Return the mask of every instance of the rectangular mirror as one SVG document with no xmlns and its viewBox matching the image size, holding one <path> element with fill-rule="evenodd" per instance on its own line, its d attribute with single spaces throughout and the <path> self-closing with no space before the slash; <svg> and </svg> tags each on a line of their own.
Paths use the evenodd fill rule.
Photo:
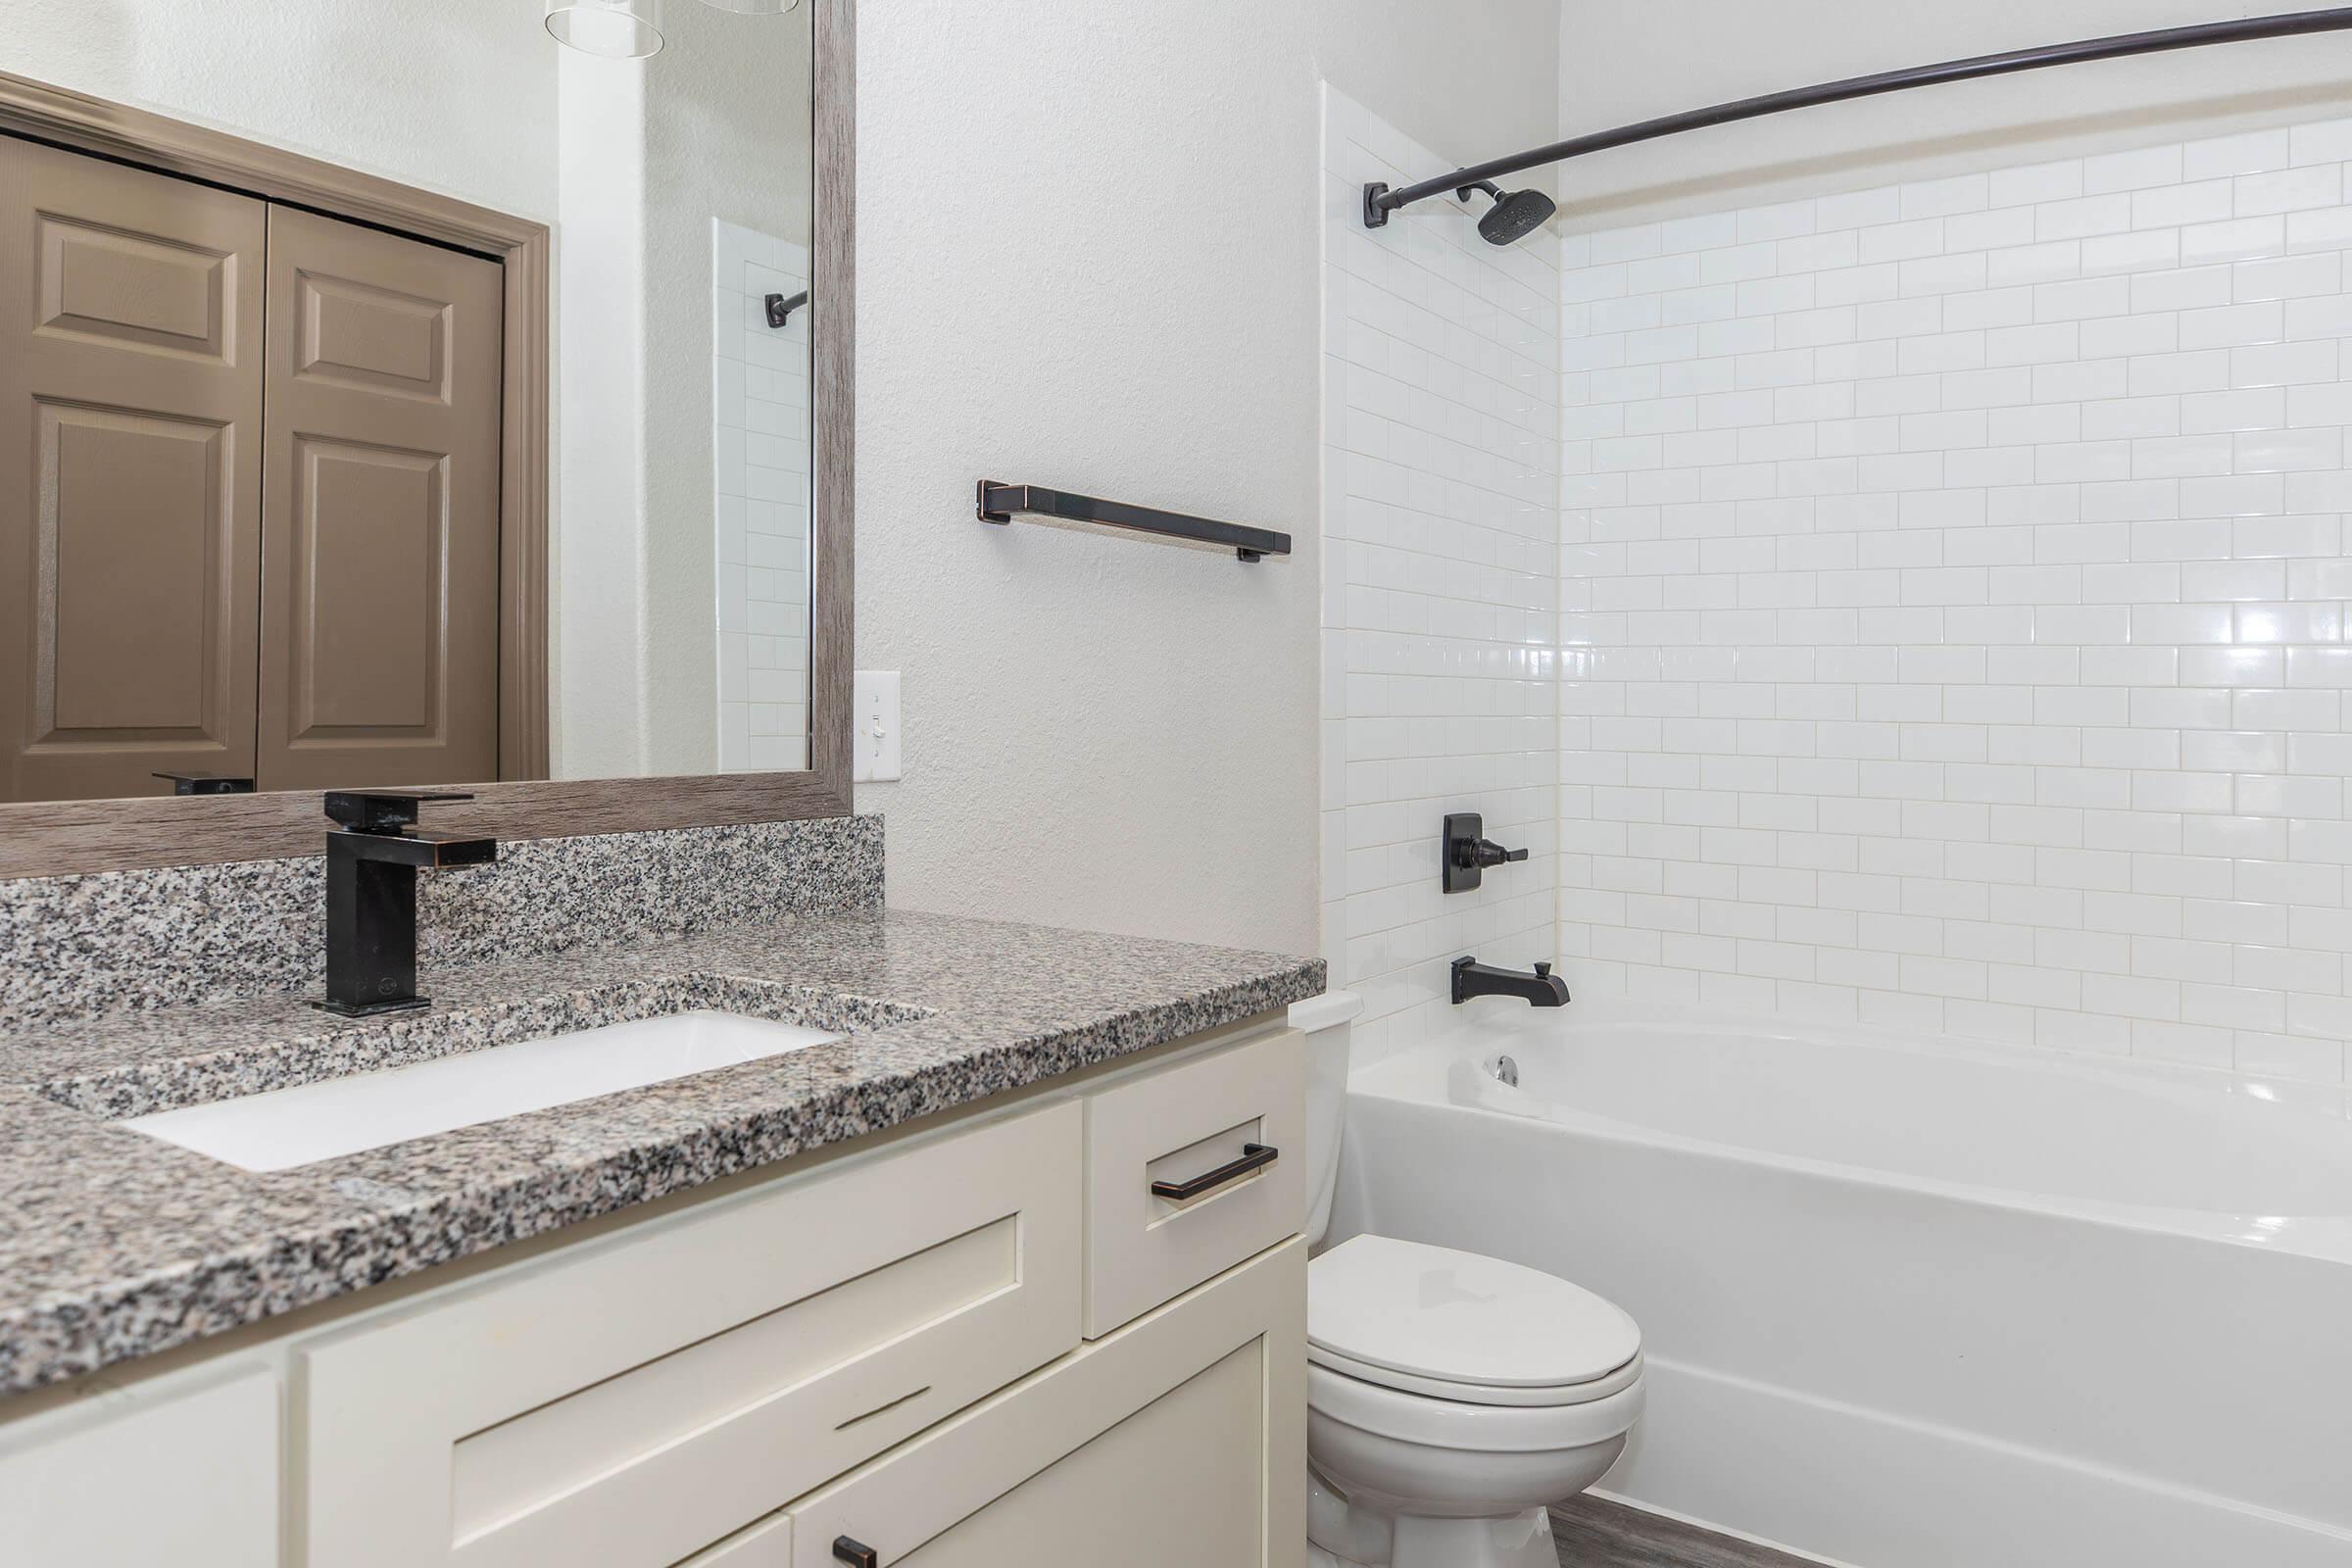
<svg viewBox="0 0 2352 1568">
<path fill-rule="evenodd" d="M 850 0 L 427 0 L 393 8 L 318 7 L 307 0 L 103 0 L 22 11 L 0 53 L 0 874 L 289 854 L 317 821 L 316 791 L 367 787 L 474 790 L 470 824 L 529 837 L 587 806 L 611 828 L 814 814 L 847 808 L 850 380 Z M 80 852 L 40 850 L 71 829 Z M 614 781 L 661 778 L 659 796 Z"/>
</svg>

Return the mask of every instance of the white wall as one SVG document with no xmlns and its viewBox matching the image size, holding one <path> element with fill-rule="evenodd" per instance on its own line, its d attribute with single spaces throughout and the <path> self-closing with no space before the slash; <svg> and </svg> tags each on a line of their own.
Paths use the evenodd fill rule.
<svg viewBox="0 0 2352 1568">
<path fill-rule="evenodd" d="M 0 0 L 0 69 L 207 124 L 524 216 L 549 220 L 557 207 L 555 44 L 540 24 L 536 0 Z"/>
<path fill-rule="evenodd" d="M 2352 647 L 2347 647 L 2344 428 L 2352 423 L 2350 120 L 1606 230 L 1567 242 L 1563 950 L 1588 988 L 2142 1056 L 2335 1086 L 2344 1082 L 2352 850 Z"/>
<path fill-rule="evenodd" d="M 1551 1 L 1276 5 L 1257 0 L 1080 8 L 1039 0 L 903 0 L 860 8 L 858 664 L 904 671 L 906 782 L 859 788 L 859 808 L 889 814 L 893 903 L 1306 952 L 1317 946 L 1316 671 L 1318 609 L 1318 74 L 1329 76 L 1453 160 L 1544 137 L 1555 122 Z M 1298 555 L 1263 564 L 1021 523 L 996 530 L 973 520 L 972 484 L 981 477 L 1051 484 L 1288 529 Z"/>
<path fill-rule="evenodd" d="M 550 545 L 550 770 L 556 778 L 634 777 L 648 768 L 643 665 L 646 607 L 643 583 L 647 412 L 646 171 L 642 66 L 558 48 L 559 122 L 566 126 L 559 159 L 561 222 L 555 248 L 557 318 L 555 497 Z M 595 328 L 563 343 L 562 321 L 594 321 Z"/>
<path fill-rule="evenodd" d="M 1362 184 L 1429 171 L 1437 158 L 1335 88 L 1327 94 L 1324 273 L 1324 950 L 1335 983 L 1365 998 L 1353 1044 L 1359 1064 L 1417 1038 L 1450 1013 L 1450 961 L 1465 955 L 1517 968 L 1555 955 L 1558 535 L 1559 240 L 1546 231 L 1499 248 L 1477 235 L 1473 209 L 1433 203 L 1371 232 L 1359 220 Z M 1478 891 L 1443 893 L 1439 834 L 1446 813 L 1481 811 L 1487 836 L 1530 858 L 1490 871 Z"/>
<path fill-rule="evenodd" d="M 1600 227 L 1644 219 L 2028 163 L 2342 114 L 2352 101 L 2352 35 L 2222 46 L 2032 73 L 1817 108 L 1594 155 L 1560 168 L 1572 227 Z M 2302 8 L 2299 4 L 2217 5 L 2211 0 L 2072 0 L 2059 7 L 2032 0 L 1805 0 L 1800 4 L 1757 4 L 1749 0 L 1564 0 L 1560 49 L 1562 135 L 1573 135 L 1691 108 L 1842 77 L 1998 51 Z"/>
</svg>

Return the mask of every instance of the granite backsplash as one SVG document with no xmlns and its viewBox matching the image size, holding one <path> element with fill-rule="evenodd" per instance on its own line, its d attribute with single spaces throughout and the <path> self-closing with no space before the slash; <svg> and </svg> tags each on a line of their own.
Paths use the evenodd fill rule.
<svg viewBox="0 0 2352 1568">
<path fill-rule="evenodd" d="M 883 901 L 883 822 L 871 815 L 522 841 L 505 844 L 495 866 L 431 873 L 419 878 L 419 944 L 421 964 L 469 964 L 557 953 L 574 947 L 808 915 L 879 910 Z M 323 961 L 323 856 L 224 864 L 0 881 L 0 1032 L 132 1009 L 316 988 Z"/>
</svg>

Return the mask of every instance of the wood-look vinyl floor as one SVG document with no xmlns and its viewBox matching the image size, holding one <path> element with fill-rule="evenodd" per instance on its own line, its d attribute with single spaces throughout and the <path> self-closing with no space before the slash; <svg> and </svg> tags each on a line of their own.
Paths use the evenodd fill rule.
<svg viewBox="0 0 2352 1568">
<path fill-rule="evenodd" d="M 1552 1527 L 1562 1568 L 1816 1568 L 1802 1559 L 1589 1495 L 1550 1508 Z"/>
</svg>

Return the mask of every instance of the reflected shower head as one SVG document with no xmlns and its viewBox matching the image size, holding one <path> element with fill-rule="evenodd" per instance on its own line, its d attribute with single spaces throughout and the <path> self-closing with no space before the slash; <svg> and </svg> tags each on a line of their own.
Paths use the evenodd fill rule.
<svg viewBox="0 0 2352 1568">
<path fill-rule="evenodd" d="M 1544 193 L 1532 189 L 1506 193 L 1492 181 L 1480 181 L 1475 185 L 1462 187 L 1456 192 L 1458 199 L 1467 202 L 1472 190 L 1485 190 L 1494 203 L 1477 224 L 1482 237 L 1497 246 L 1511 244 L 1549 220 L 1556 213 L 1556 204 Z"/>
</svg>

